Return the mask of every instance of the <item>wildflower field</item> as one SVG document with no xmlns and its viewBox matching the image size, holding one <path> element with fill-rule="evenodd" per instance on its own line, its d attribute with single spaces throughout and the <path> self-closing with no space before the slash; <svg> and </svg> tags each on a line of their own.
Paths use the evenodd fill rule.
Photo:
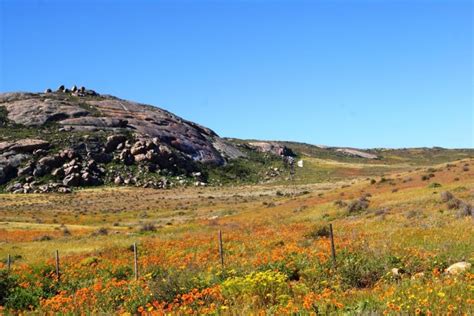
<svg viewBox="0 0 474 316">
<path fill-rule="evenodd" d="M 162 190 L 122 188 L 108 188 L 81 190 L 69 195 L 0 195 L 0 314 L 78 314 L 165 315 L 169 314 L 252 315 L 402 314 L 419 315 L 472 315 L 474 311 L 474 270 L 472 266 L 458 273 L 449 273 L 446 268 L 457 262 L 474 263 L 474 158 L 429 166 L 388 169 L 380 176 L 352 172 L 351 177 L 317 183 L 303 182 L 303 174 L 298 174 L 294 183 Z M 329 224 L 333 225 L 336 259 L 332 260 Z M 137 244 L 138 277 L 135 277 L 133 243 Z M 223 265 L 219 253 L 218 231 L 222 231 Z M 59 252 L 60 274 L 56 273 L 55 250 Z"/>
</svg>

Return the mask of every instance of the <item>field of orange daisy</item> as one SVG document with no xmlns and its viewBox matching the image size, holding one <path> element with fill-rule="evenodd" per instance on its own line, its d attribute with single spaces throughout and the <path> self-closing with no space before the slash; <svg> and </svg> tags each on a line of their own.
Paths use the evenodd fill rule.
<svg viewBox="0 0 474 316">
<path fill-rule="evenodd" d="M 163 315 L 188 314 L 234 315 L 239 314 L 297 314 L 308 315 L 331 314 L 359 314 L 468 315 L 474 313 L 474 232 L 472 206 L 474 199 L 474 158 L 446 164 L 406 170 L 371 178 L 360 177 L 338 183 L 300 184 L 281 186 L 254 186 L 176 189 L 163 191 L 140 189 L 118 189 L 82 190 L 65 197 L 57 195 L 0 195 L 0 256 L 5 259 L 0 264 L 0 313 Z M 332 260 L 328 224 L 333 224 L 336 261 Z M 223 266 L 219 254 L 218 231 L 223 231 Z M 138 275 L 135 277 L 133 243 L 137 243 Z M 458 262 L 466 263 L 463 271 L 453 271 L 448 268 Z M 60 276 L 56 272 L 54 253 L 58 250 L 60 257 Z M 10 255 L 9 270 L 6 259 Z"/>
</svg>

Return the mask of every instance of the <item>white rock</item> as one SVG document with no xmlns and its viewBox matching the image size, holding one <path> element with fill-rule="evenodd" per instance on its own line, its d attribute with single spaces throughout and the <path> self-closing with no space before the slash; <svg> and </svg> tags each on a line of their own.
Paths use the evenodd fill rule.
<svg viewBox="0 0 474 316">
<path fill-rule="evenodd" d="M 467 262 L 458 262 L 454 264 L 453 264 L 446 269 L 446 273 L 454 275 L 462 273 L 471 268 L 471 263 Z"/>
</svg>

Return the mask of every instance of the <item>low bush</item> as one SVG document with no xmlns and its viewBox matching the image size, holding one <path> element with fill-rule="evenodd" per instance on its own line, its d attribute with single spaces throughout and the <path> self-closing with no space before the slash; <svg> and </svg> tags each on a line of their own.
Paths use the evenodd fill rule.
<svg viewBox="0 0 474 316">
<path fill-rule="evenodd" d="M 140 232 L 152 232 L 156 231 L 156 226 L 152 223 L 145 223 L 140 226 Z"/>
<path fill-rule="evenodd" d="M 304 236 L 308 238 L 317 239 L 323 237 L 329 237 L 330 235 L 329 225 L 315 225 L 311 231 Z"/>
<path fill-rule="evenodd" d="M 367 254 L 353 253 L 343 253 L 338 256 L 338 272 L 340 275 L 342 281 L 347 287 L 362 288 L 366 288 L 371 287 L 384 275 L 385 267 L 382 260 L 380 258 L 376 258 Z"/>
<path fill-rule="evenodd" d="M 442 202 L 447 202 L 452 199 L 454 198 L 454 196 L 451 192 L 447 191 L 444 191 L 440 193 Z"/>
<path fill-rule="evenodd" d="M 187 293 L 195 289 L 203 289 L 209 287 L 219 280 L 208 279 L 192 270 L 188 269 L 184 270 L 166 269 L 157 268 L 157 269 L 151 272 L 151 279 L 148 284 L 148 286 L 152 292 L 154 299 L 158 301 L 171 302 L 175 299 L 177 295 Z"/>
<path fill-rule="evenodd" d="M 448 210 L 449 209 L 460 209 L 463 204 L 463 202 L 459 199 L 455 198 L 451 198 L 447 203 Z"/>
<path fill-rule="evenodd" d="M 36 308 L 39 304 L 40 299 L 42 296 L 42 291 L 34 287 L 22 288 L 24 287 L 14 287 L 9 293 L 5 303 L 5 307 L 14 310 L 28 310 Z"/>
<path fill-rule="evenodd" d="M 457 213 L 457 217 L 460 218 L 470 216 L 474 215 L 473 214 L 473 209 L 471 205 L 463 202 L 459 209 Z"/>
<path fill-rule="evenodd" d="M 9 275 L 7 271 L 5 270 L 0 270 L 0 306 L 5 305 L 7 299 L 10 293 L 16 286 L 16 279 Z"/>
<path fill-rule="evenodd" d="M 101 227 L 103 228 L 100 228 L 96 231 L 91 234 L 94 236 L 105 236 L 109 234 L 107 233 L 109 233 L 107 228 Z"/>
<path fill-rule="evenodd" d="M 347 212 L 348 210 L 349 214 L 361 212 L 366 210 L 367 209 L 368 209 L 370 201 L 369 201 L 365 195 L 357 200 L 355 200 L 349 203 L 347 207 Z"/>
</svg>

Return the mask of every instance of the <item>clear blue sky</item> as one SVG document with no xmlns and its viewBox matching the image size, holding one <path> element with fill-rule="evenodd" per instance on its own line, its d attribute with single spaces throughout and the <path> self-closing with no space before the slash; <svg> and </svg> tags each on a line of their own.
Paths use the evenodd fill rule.
<svg viewBox="0 0 474 316">
<path fill-rule="evenodd" d="M 262 1 L 44 1 L 0 0 L 0 91 L 41 91 L 49 87 L 83 85 L 99 92 L 163 107 L 185 118 L 212 128 L 220 135 L 230 137 L 302 141 L 317 144 L 363 147 L 410 147 L 419 146 L 474 147 L 473 80 L 473 1 Z"/>
</svg>

